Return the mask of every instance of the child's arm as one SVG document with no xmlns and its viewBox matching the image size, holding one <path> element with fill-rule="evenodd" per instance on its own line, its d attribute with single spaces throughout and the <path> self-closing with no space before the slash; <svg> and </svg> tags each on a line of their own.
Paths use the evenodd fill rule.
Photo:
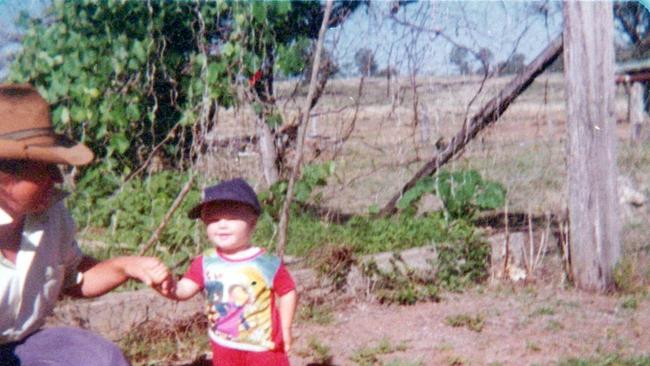
<svg viewBox="0 0 650 366">
<path fill-rule="evenodd" d="M 287 353 L 290 351 L 292 343 L 292 338 L 291 327 L 297 305 L 297 291 L 294 289 L 278 298 L 278 304 L 281 326 L 284 344 L 284 349 Z"/>
<path fill-rule="evenodd" d="M 169 283 L 163 283 L 161 288 L 156 288 L 160 294 L 170 299 L 179 301 L 183 301 L 188 299 L 192 297 L 200 291 L 200 286 L 195 282 L 187 278 L 183 278 L 179 281 L 175 281 L 173 278 Z"/>
</svg>

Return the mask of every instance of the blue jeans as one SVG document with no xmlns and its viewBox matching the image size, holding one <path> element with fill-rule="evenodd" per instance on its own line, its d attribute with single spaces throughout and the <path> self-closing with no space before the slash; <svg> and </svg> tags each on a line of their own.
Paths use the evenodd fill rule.
<svg viewBox="0 0 650 366">
<path fill-rule="evenodd" d="M 126 366 L 130 365 L 118 347 L 111 342 L 91 332 L 76 328 L 59 327 L 41 330 L 18 342 L 0 345 L 0 366 Z"/>
</svg>

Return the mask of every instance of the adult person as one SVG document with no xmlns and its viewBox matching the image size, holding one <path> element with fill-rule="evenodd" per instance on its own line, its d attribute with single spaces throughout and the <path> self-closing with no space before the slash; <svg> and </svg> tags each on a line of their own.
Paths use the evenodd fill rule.
<svg viewBox="0 0 650 366">
<path fill-rule="evenodd" d="M 102 295 L 130 279 L 135 279 L 157 287 L 171 277 L 166 266 L 156 258 L 131 256 L 117 257 L 100 262 L 82 253 L 75 240 L 75 223 L 62 201 L 66 194 L 54 186 L 63 181 L 57 164 L 80 166 L 92 162 L 93 154 L 89 148 L 54 132 L 51 121 L 49 105 L 32 86 L 24 84 L 0 84 L 0 366 L 64 365 L 69 366 L 123 366 L 129 363 L 115 344 L 86 330 L 65 327 L 41 329 L 47 315 L 51 313 L 58 298 L 63 294 L 79 297 L 92 297 Z"/>
</svg>

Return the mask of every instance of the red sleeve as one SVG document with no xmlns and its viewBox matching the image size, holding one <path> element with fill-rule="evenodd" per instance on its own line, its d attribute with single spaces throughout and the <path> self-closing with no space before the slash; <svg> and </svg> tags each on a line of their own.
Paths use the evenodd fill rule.
<svg viewBox="0 0 650 366">
<path fill-rule="evenodd" d="M 190 265 L 183 277 L 188 279 L 198 284 L 202 288 L 204 287 L 203 266 L 203 256 L 199 256 L 193 260 Z"/>
<path fill-rule="evenodd" d="M 295 289 L 296 286 L 292 277 L 285 267 L 284 263 L 281 263 L 276 274 L 274 279 L 273 286 L 274 290 L 277 295 L 281 296 Z"/>
</svg>

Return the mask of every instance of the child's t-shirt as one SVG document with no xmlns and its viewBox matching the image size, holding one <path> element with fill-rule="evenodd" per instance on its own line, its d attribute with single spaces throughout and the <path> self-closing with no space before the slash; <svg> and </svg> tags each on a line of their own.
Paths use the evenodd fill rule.
<svg viewBox="0 0 650 366">
<path fill-rule="evenodd" d="M 275 294 L 281 296 L 295 289 L 294 281 L 279 257 L 268 253 L 262 249 L 250 257 L 235 260 L 221 256 L 215 248 L 211 248 L 198 257 L 194 259 L 184 277 L 194 281 L 203 289 L 206 296 L 206 310 L 208 319 L 209 335 L 212 341 L 222 346 L 245 351 L 257 351 L 282 350 L 283 346 L 280 319 L 275 303 Z"/>
</svg>

